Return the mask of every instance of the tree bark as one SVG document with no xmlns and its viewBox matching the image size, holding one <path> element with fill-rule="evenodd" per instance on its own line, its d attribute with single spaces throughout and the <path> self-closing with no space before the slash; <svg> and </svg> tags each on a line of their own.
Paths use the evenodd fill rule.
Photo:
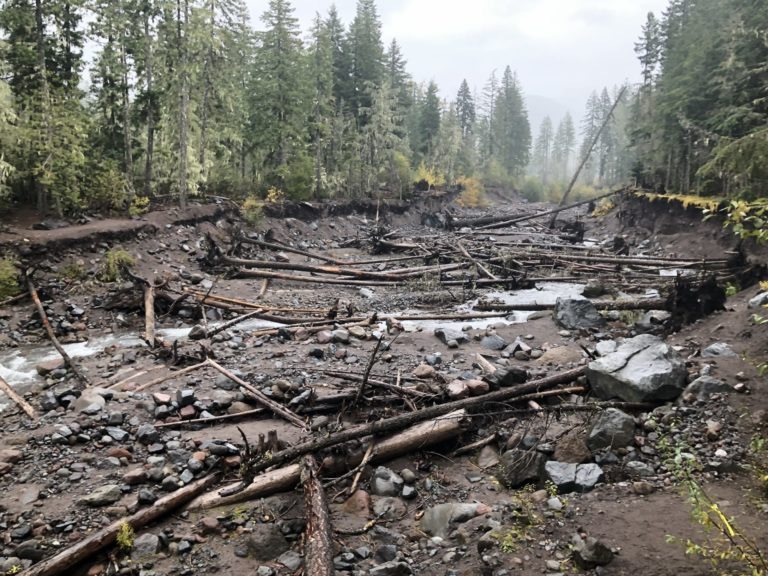
<svg viewBox="0 0 768 576">
<path fill-rule="evenodd" d="M 188 51 L 187 40 L 189 16 L 188 0 L 177 0 L 177 36 L 180 64 L 179 62 L 181 79 L 180 85 L 179 128 L 179 172 L 178 176 L 179 198 L 180 209 L 185 209 L 187 205 L 188 191 L 188 163 L 187 159 L 188 149 L 188 104 L 189 100 L 188 77 Z M 182 22 L 182 1 L 184 6 L 183 12 L 184 18 Z M 182 34 L 182 23 L 185 31 Z"/>
<path fill-rule="evenodd" d="M 0 376 L 0 389 L 21 409 L 26 413 L 28 417 L 34 420 L 37 416 L 36 412 L 32 406 L 23 398 Z"/>
<path fill-rule="evenodd" d="M 147 13 L 145 17 L 144 26 L 144 40 L 146 44 L 145 55 L 145 66 L 147 101 L 146 140 L 146 155 L 144 171 L 144 195 L 149 198 L 152 194 L 153 165 L 155 128 L 154 119 L 153 67 L 153 39 L 150 28 L 151 13 Z"/>
<path fill-rule="evenodd" d="M 31 279 L 27 277 L 26 280 L 29 292 L 37 310 L 42 323 L 52 343 L 63 359 L 65 364 L 75 375 L 80 382 L 85 386 L 89 385 L 87 378 L 81 373 L 66 351 L 61 345 L 56 336 L 41 302 L 37 291 Z"/>
<path fill-rule="evenodd" d="M 335 572 L 333 561 L 333 536 L 327 496 L 319 478 L 317 463 L 313 456 L 308 455 L 303 458 L 301 475 L 304 488 L 306 523 L 304 554 L 305 573 L 314 576 L 333 576 Z"/>
</svg>

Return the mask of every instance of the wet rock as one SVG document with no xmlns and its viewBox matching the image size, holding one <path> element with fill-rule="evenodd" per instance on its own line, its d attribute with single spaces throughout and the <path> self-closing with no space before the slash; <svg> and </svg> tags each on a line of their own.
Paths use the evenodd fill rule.
<svg viewBox="0 0 768 576">
<path fill-rule="evenodd" d="M 588 464 L 582 464 L 577 466 L 575 481 L 575 489 L 580 492 L 586 492 L 591 490 L 600 482 L 604 480 L 604 474 L 602 469 L 599 465 L 592 463 Z"/>
<path fill-rule="evenodd" d="M 737 353 L 733 351 L 729 344 L 723 342 L 719 342 L 713 344 L 702 350 L 701 355 L 702 358 L 732 357 L 738 357 Z"/>
<path fill-rule="evenodd" d="M 556 323 L 563 328 L 570 330 L 581 329 L 599 328 L 605 325 L 605 320 L 599 313 L 596 308 L 589 300 L 583 299 L 571 299 L 557 298 L 556 305 L 554 311 L 554 318 Z"/>
<path fill-rule="evenodd" d="M 157 535 L 150 533 L 143 533 L 135 538 L 131 554 L 132 560 L 139 562 L 144 562 L 151 558 L 160 550 L 160 540 Z"/>
<path fill-rule="evenodd" d="M 620 410 L 613 408 L 608 408 L 599 415 L 589 433 L 587 441 L 587 445 L 590 450 L 595 451 L 607 448 L 619 448 L 628 446 L 634 441 L 635 424 L 633 418 Z"/>
<path fill-rule="evenodd" d="M 759 309 L 768 304 L 768 292 L 763 292 L 748 301 L 748 308 L 752 310 Z"/>
<path fill-rule="evenodd" d="M 602 340 L 596 344 L 595 348 L 596 352 L 599 356 L 605 356 L 614 352 L 615 352 L 618 347 L 618 342 L 611 340 Z"/>
<path fill-rule="evenodd" d="M 575 487 L 576 474 L 577 470 L 577 465 L 572 463 L 566 463 L 554 461 L 550 461 L 545 464 L 545 471 L 550 481 L 558 487 L 558 492 L 563 493 L 572 491 Z"/>
<path fill-rule="evenodd" d="M 393 471 L 385 467 L 380 466 L 375 471 L 371 483 L 371 493 L 377 496 L 396 496 L 400 494 L 404 483 L 403 479 Z"/>
<path fill-rule="evenodd" d="M 193 326 L 188 335 L 189 340 L 201 340 L 207 338 L 207 330 L 201 325 L 197 324 Z"/>
<path fill-rule="evenodd" d="M 368 492 L 362 490 L 358 490 L 346 500 L 342 506 L 342 509 L 345 513 L 363 518 L 367 518 L 370 514 L 371 510 L 371 498 Z"/>
<path fill-rule="evenodd" d="M 148 445 L 154 443 L 158 441 L 160 437 L 159 433 L 155 427 L 149 424 L 141 424 L 138 429 L 136 436 L 139 442 L 143 444 Z"/>
<path fill-rule="evenodd" d="M 581 463 L 588 462 L 591 458 L 591 453 L 586 443 L 584 435 L 577 430 L 566 435 L 558 440 L 555 447 L 554 459 L 560 462 L 580 464 Z"/>
<path fill-rule="evenodd" d="M 635 460 L 637 461 L 631 461 L 626 464 L 626 470 L 629 475 L 633 477 L 649 477 L 655 475 L 655 471 L 652 466 L 644 462 Z"/>
<path fill-rule="evenodd" d="M 413 376 L 422 379 L 426 379 L 433 378 L 436 372 L 435 368 L 427 364 L 420 364 L 413 372 Z"/>
<path fill-rule="evenodd" d="M 508 387 L 517 384 L 525 383 L 529 377 L 529 372 L 526 370 L 515 366 L 504 369 L 499 369 L 492 375 L 488 377 L 491 382 L 501 387 Z"/>
<path fill-rule="evenodd" d="M 461 380 L 454 380 L 448 384 L 446 390 L 449 397 L 454 400 L 466 398 L 470 395 L 470 390 L 465 381 Z"/>
<path fill-rule="evenodd" d="M 512 488 L 518 487 L 528 483 L 536 483 L 541 479 L 547 459 L 545 455 L 537 451 L 530 451 L 515 449 L 504 453 L 501 458 L 501 479 L 505 486 Z"/>
<path fill-rule="evenodd" d="M 387 497 L 377 497 L 373 499 L 373 512 L 376 517 L 386 520 L 395 520 L 404 516 L 406 512 L 405 504 L 399 498 Z M 413 487 L 407 487 L 411 489 Z"/>
<path fill-rule="evenodd" d="M 580 535 L 576 534 L 572 537 L 572 554 L 573 558 L 578 565 L 584 569 L 591 569 L 597 566 L 606 566 L 613 560 L 614 555 L 610 548 L 598 540 L 592 537 L 588 537 L 584 540 Z"/>
<path fill-rule="evenodd" d="M 254 524 L 252 533 L 247 538 L 245 542 L 249 556 L 260 562 L 271 562 L 280 556 L 290 548 L 290 545 L 281 531 L 279 526 L 275 524 Z"/>
<path fill-rule="evenodd" d="M 121 499 L 122 493 L 119 485 L 105 485 L 96 488 L 89 493 L 78 500 L 79 504 L 91 507 L 99 507 L 111 505 Z"/>
<path fill-rule="evenodd" d="M 463 332 L 457 330 L 444 328 L 439 328 L 434 331 L 435 336 L 442 342 L 447 345 L 451 342 L 455 342 L 461 344 L 468 342 L 469 340 L 468 336 Z"/>
<path fill-rule="evenodd" d="M 701 376 L 689 384 L 685 389 L 681 397 L 684 400 L 688 401 L 699 400 L 703 401 L 708 399 L 712 395 L 732 392 L 733 388 L 727 384 L 717 379 L 710 376 Z"/>
<path fill-rule="evenodd" d="M 678 397 L 684 388 L 687 377 L 685 363 L 678 353 L 656 336 L 648 335 L 641 335 L 624 341 L 616 351 L 590 363 L 587 369 L 587 378 L 596 396 L 601 399 L 619 398 L 629 402 L 652 402 L 672 400 Z"/>
<path fill-rule="evenodd" d="M 481 346 L 486 349 L 491 350 L 497 351 L 504 350 L 509 344 L 501 337 L 496 334 L 491 334 L 484 337 L 481 341 Z"/>
<path fill-rule="evenodd" d="M 486 446 L 482 448 L 478 458 L 477 464 L 480 469 L 484 470 L 497 465 L 500 461 L 500 456 L 496 449 L 491 446 Z"/>
<path fill-rule="evenodd" d="M 301 556 L 297 553 L 291 550 L 289 550 L 281 555 L 277 560 L 277 562 L 287 568 L 289 572 L 294 573 L 300 568 L 303 562 Z"/>
<path fill-rule="evenodd" d="M 55 359 L 48 361 L 39 363 L 36 367 L 37 373 L 42 377 L 47 376 L 53 372 L 60 369 L 65 368 L 65 364 L 63 359 Z"/>
<path fill-rule="evenodd" d="M 453 530 L 455 525 L 470 520 L 476 516 L 486 514 L 490 512 L 492 508 L 480 503 L 446 503 L 437 505 L 426 510 L 420 521 L 420 527 L 422 531 L 431 536 L 437 536 L 443 538 L 447 538 Z"/>
</svg>

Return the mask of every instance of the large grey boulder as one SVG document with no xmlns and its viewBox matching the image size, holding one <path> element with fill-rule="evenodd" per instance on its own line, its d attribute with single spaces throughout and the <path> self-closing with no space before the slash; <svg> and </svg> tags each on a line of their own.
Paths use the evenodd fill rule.
<svg viewBox="0 0 768 576">
<path fill-rule="evenodd" d="M 607 448 L 619 448 L 628 446 L 633 442 L 635 427 L 635 423 L 633 418 L 620 410 L 613 408 L 609 408 L 601 413 L 590 431 L 587 441 L 587 445 L 590 450 L 595 451 Z"/>
<path fill-rule="evenodd" d="M 683 393 L 681 399 L 688 401 L 699 400 L 704 401 L 714 394 L 718 394 L 729 393 L 733 391 L 733 387 L 720 380 L 706 375 L 698 378 L 689 384 Z"/>
<path fill-rule="evenodd" d="M 554 314 L 554 319 L 558 325 L 568 330 L 597 328 L 605 325 L 605 320 L 599 313 L 591 301 L 584 299 L 569 299 L 557 298 Z"/>
<path fill-rule="evenodd" d="M 683 358 L 673 349 L 656 336 L 645 334 L 624 341 L 615 351 L 590 363 L 587 369 L 587 378 L 595 395 L 601 399 L 617 398 L 629 402 L 653 402 L 673 400 L 680 395 L 686 384 L 687 372 Z"/>
</svg>

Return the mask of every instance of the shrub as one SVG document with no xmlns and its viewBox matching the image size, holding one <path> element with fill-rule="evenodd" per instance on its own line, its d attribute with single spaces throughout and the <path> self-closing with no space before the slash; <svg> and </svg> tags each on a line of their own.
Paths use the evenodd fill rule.
<svg viewBox="0 0 768 576">
<path fill-rule="evenodd" d="M 118 546 L 122 551 L 127 552 L 131 551 L 134 545 L 135 535 L 133 528 L 128 522 L 123 522 L 119 527 L 116 537 L 116 541 Z"/>
<path fill-rule="evenodd" d="M 476 178 L 462 177 L 457 180 L 457 184 L 463 189 L 456 203 L 463 207 L 468 207 L 472 208 L 486 206 L 488 203 L 482 183 Z"/>
<path fill-rule="evenodd" d="M 20 291 L 20 287 L 18 281 L 18 274 L 14 263 L 10 258 L 0 259 L 0 301 L 17 295 Z"/>
<path fill-rule="evenodd" d="M 244 220 L 250 225 L 255 226 L 259 224 L 263 218 L 264 201 L 259 199 L 254 196 L 250 196 L 246 198 L 241 207 L 241 213 Z M 269 190 L 277 190 L 272 188 Z"/>
<path fill-rule="evenodd" d="M 108 282 L 116 282 L 122 277 L 124 269 L 129 268 L 135 265 L 135 258 L 129 253 L 123 250 L 117 249 L 113 249 L 107 253 L 105 262 L 102 273 L 102 279 Z"/>
</svg>

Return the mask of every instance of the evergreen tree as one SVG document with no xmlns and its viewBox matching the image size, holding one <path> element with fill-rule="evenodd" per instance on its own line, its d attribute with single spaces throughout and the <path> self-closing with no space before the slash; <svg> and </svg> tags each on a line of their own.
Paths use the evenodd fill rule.
<svg viewBox="0 0 768 576">
<path fill-rule="evenodd" d="M 552 166 L 552 158 L 553 142 L 554 138 L 552 122 L 548 115 L 542 121 L 540 127 L 535 143 L 532 162 L 535 172 L 543 184 L 547 184 L 550 178 Z"/>
<path fill-rule="evenodd" d="M 471 136 L 474 130 L 476 119 L 476 113 L 475 102 L 466 79 L 464 79 L 457 94 L 456 105 L 456 112 L 462 137 L 465 140 Z"/>
<path fill-rule="evenodd" d="M 642 34 L 639 41 L 634 46 L 642 67 L 643 86 L 648 88 L 652 84 L 656 75 L 661 55 L 661 32 L 659 23 L 653 12 L 648 12 L 645 25 L 642 28 Z"/>
<path fill-rule="evenodd" d="M 530 159 L 531 134 L 530 127 L 521 89 L 516 76 L 512 73 L 511 68 L 507 66 L 501 80 L 491 129 L 497 150 L 495 155 L 506 172 L 512 179 L 517 179 L 523 175 Z"/>
<path fill-rule="evenodd" d="M 358 0 L 355 18 L 351 24 L 347 40 L 347 45 L 349 52 L 351 91 L 349 98 L 352 110 L 360 120 L 362 109 L 370 109 L 372 102 L 372 96 L 381 85 L 384 75 L 384 51 L 381 36 L 381 26 L 374 0 Z"/>
<path fill-rule="evenodd" d="M 575 127 L 570 113 L 566 112 L 565 116 L 560 121 L 553 141 L 552 160 L 554 167 L 554 174 L 555 178 L 561 181 L 567 180 L 569 173 L 570 163 L 576 144 L 576 136 Z"/>
<path fill-rule="evenodd" d="M 419 122 L 418 127 L 418 146 L 415 151 L 419 160 L 430 159 L 435 149 L 440 129 L 440 100 L 438 94 L 438 85 L 432 80 L 428 85 L 423 101 L 420 106 Z"/>
</svg>

